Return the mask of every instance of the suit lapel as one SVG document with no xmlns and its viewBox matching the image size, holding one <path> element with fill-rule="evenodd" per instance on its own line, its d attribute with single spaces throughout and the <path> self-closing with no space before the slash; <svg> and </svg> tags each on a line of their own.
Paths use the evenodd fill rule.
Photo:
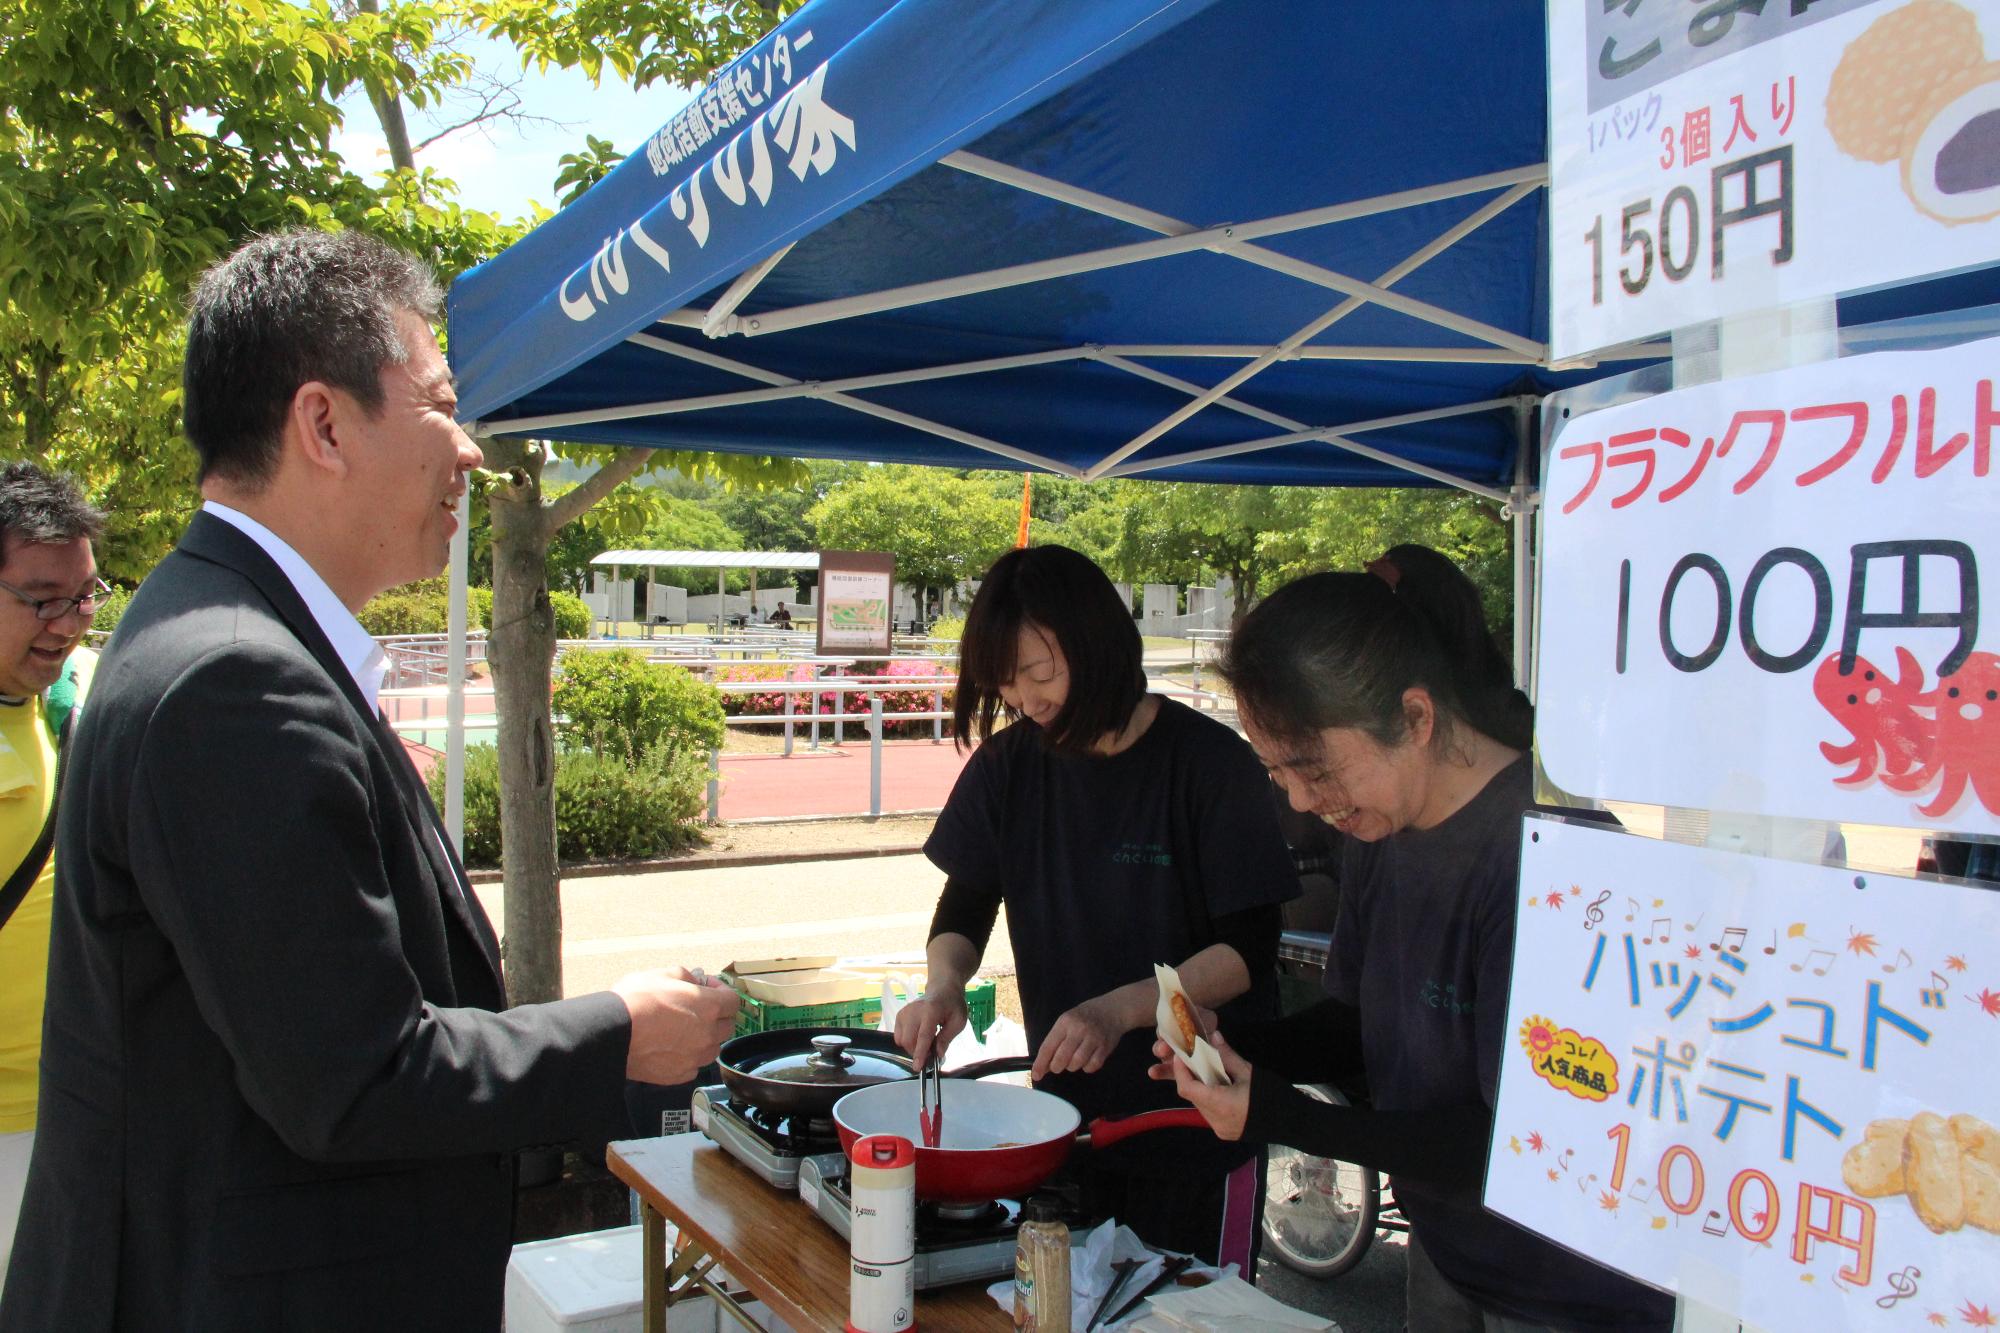
<svg viewBox="0 0 2000 1333">
<path fill-rule="evenodd" d="M 456 856 L 442 836 L 442 823 L 417 777 L 407 751 L 379 711 L 369 706 L 346 666 L 287 575 L 255 541 L 228 522 L 198 511 L 178 547 L 183 553 L 230 569 L 248 579 L 331 679 L 366 726 L 395 777 L 397 795 L 434 877 L 434 888 L 449 914 L 470 934 L 489 969 L 496 994 L 505 995 L 497 941 L 483 910 L 478 906 Z"/>
</svg>

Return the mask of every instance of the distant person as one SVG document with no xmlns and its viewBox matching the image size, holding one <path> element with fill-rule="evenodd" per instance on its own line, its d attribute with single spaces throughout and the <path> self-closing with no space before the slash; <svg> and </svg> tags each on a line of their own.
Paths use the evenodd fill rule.
<svg viewBox="0 0 2000 1333">
<path fill-rule="evenodd" d="M 94 663 L 94 653 L 79 647 L 105 587 L 96 576 L 92 545 L 101 532 L 101 519 L 73 483 L 23 461 L 0 466 L 0 878 L 0 1080 L 0 1280 L 4 1280 L 35 1134 L 50 920 L 54 899 L 53 826 L 59 753 L 71 733 Z"/>
<path fill-rule="evenodd" d="M 783 627 L 789 628 L 792 622 L 792 615 L 785 603 L 779 602 L 769 617 L 769 623 Z"/>
<path fill-rule="evenodd" d="M 507 1010 L 495 934 L 400 743 L 376 707 L 383 656 L 354 615 L 375 593 L 441 570 L 479 450 L 456 424 L 452 378 L 431 331 L 441 296 L 422 264 L 358 233 L 306 230 L 255 239 L 204 274 L 192 296 L 184 378 L 185 427 L 199 458 L 204 509 L 136 594 L 103 661 L 72 747 L 76 772 L 61 803 L 38 1137 L 0 1315 L 4 1333 L 398 1329 L 494 1332 L 501 1324 L 518 1148 L 629 1133 L 624 1081 L 689 1081 L 732 1028 L 736 999 L 677 968 L 630 975 L 608 992 Z"/>
<path fill-rule="evenodd" d="M 895 1038 L 918 1062 L 950 1041 L 968 1022 L 963 988 L 978 966 L 1001 907 L 1006 909 L 1036 1086 L 1076 1104 L 1086 1120 L 1174 1105 L 1173 1090 L 1148 1080 L 1158 996 L 1154 964 L 1175 965 L 1191 999 L 1239 1021 L 1275 1015 L 1280 905 L 1300 892 L 1263 774 L 1242 738 L 1216 720 L 1147 690 L 1140 637 L 1105 573 L 1087 558 L 1059 545 L 1009 551 L 988 572 L 966 617 L 953 730 L 961 747 L 980 739 L 925 846 L 925 853 L 947 877 L 929 932 L 926 993 L 899 1012 Z M 1254 1271 L 1263 1156 L 1255 1146 L 1222 1143 L 1200 1130 L 1154 1131 L 1088 1157 L 1081 1173 L 1086 1207 L 1124 1222 L 1149 1244 Z"/>
<path fill-rule="evenodd" d="M 1388 1172 L 1410 1227 L 1406 1327 L 1426 1333 L 1525 1333 L 1529 1330 L 1668 1330 L 1674 1321 L 1673 1299 L 1557 1246 L 1483 1208 L 1481 1195 L 1506 1025 L 1523 812 L 1533 808 L 1532 711 L 1485 626 L 1477 588 L 1443 557 L 1425 547 L 1396 547 L 1362 573 L 1314 574 L 1282 587 L 1245 616 L 1219 661 L 1252 747 L 1296 809 L 1330 824 L 1340 835 L 1340 906 L 1325 977 L 1326 1000 L 1276 1022 L 1237 1024 L 1224 1017 L 1214 1040 L 1232 1084 L 1208 1088 L 1161 1042 L 1155 1077 L 1172 1078 L 1225 1142 L 1275 1143 Z M 1373 1108 L 1336 1107 L 1308 1096 L 1296 1083 L 1343 1083 L 1365 1073 Z M 1419 998 L 1439 990 L 1457 998 L 1440 1008 Z"/>
</svg>

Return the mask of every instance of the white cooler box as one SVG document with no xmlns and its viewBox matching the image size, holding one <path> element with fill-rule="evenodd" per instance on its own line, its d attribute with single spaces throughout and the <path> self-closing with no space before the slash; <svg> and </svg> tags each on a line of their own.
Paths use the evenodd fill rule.
<svg viewBox="0 0 2000 1333">
<path fill-rule="evenodd" d="M 505 1282 L 505 1333 L 642 1333 L 643 1255 L 641 1228 L 635 1225 L 514 1246 Z M 667 1333 L 736 1333 L 740 1324 L 719 1315 L 711 1299 L 703 1298 L 678 1303 L 668 1309 Z M 743 1307 L 763 1328 L 783 1331 L 786 1327 L 759 1302 Z"/>
</svg>

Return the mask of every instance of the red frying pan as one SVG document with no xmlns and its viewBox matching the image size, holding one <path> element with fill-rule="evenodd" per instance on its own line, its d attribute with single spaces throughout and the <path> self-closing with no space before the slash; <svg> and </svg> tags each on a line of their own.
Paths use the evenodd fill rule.
<svg viewBox="0 0 2000 1333">
<path fill-rule="evenodd" d="M 918 1121 L 921 1094 L 915 1082 L 882 1083 L 846 1093 L 833 1106 L 833 1116 L 844 1150 L 861 1137 L 874 1134 L 896 1134 L 916 1144 L 916 1197 L 951 1205 L 1025 1196 L 1054 1173 L 1080 1141 L 1100 1148 L 1153 1129 L 1176 1127 L 1207 1128 L 1206 1122 L 1194 1108 L 1165 1109 L 1126 1117 L 1093 1120 L 1086 1133 L 1079 1135 L 1080 1114 L 1070 1103 L 1050 1093 L 1009 1084 L 953 1080 L 945 1093 L 941 1145 L 925 1148 Z"/>
</svg>

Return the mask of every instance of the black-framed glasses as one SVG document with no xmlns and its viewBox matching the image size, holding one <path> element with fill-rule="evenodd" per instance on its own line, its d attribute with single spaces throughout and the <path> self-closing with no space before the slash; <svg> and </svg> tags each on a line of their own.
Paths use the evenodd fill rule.
<svg viewBox="0 0 2000 1333">
<path fill-rule="evenodd" d="M 101 603 L 113 590 L 101 578 L 95 580 L 92 588 L 81 596 L 37 599 L 5 582 L 0 582 L 0 591 L 4 591 L 31 609 L 39 621 L 47 623 L 63 618 L 73 611 L 79 612 L 87 619 L 93 616 Z"/>
</svg>

